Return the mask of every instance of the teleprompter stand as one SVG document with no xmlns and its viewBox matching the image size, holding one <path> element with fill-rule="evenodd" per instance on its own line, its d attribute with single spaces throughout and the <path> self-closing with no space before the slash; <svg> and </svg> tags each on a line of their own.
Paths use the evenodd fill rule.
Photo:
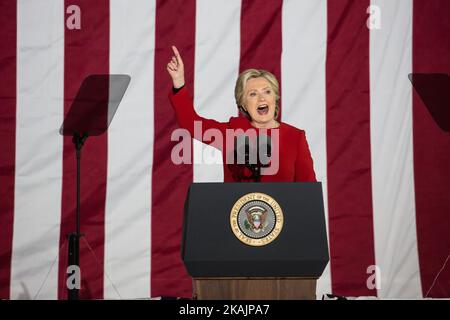
<svg viewBox="0 0 450 320">
<path fill-rule="evenodd" d="M 130 77 L 127 75 L 90 75 L 84 79 L 60 129 L 60 134 L 66 136 L 72 136 L 72 141 L 76 150 L 77 171 L 76 220 L 76 230 L 68 235 L 68 266 L 75 266 L 79 268 L 80 264 L 79 258 L 80 238 L 84 235 L 81 233 L 80 216 L 80 203 L 81 155 L 82 147 L 89 136 L 98 136 L 106 132 L 130 82 Z M 76 300 L 79 298 L 79 288 L 68 288 L 68 300 Z"/>
</svg>

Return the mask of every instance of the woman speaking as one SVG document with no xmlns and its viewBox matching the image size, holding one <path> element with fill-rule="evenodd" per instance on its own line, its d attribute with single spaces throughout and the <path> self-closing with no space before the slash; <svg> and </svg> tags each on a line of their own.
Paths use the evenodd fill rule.
<svg viewBox="0 0 450 320">
<path fill-rule="evenodd" d="M 172 46 L 173 54 L 172 59 L 167 65 L 167 70 L 172 79 L 173 87 L 169 95 L 170 101 L 175 111 L 177 120 L 181 127 L 188 130 L 194 137 L 194 121 L 200 121 L 203 130 L 215 129 L 220 131 L 224 138 L 228 130 L 256 130 L 257 134 L 265 131 L 269 137 L 276 131 L 278 139 L 271 142 L 280 144 L 274 149 L 279 150 L 277 171 L 269 174 L 262 174 L 258 181 L 265 182 L 287 182 L 306 181 L 315 182 L 316 178 L 310 153 L 304 131 L 282 122 L 278 121 L 279 84 L 275 76 L 269 72 L 264 70 L 250 69 L 243 71 L 237 79 L 235 89 L 235 97 L 237 106 L 242 115 L 241 117 L 231 117 L 228 122 L 221 122 L 201 117 L 195 112 L 192 99 L 185 84 L 183 60 L 176 47 Z M 234 147 L 223 144 L 218 145 L 223 146 L 224 164 L 224 182 L 241 182 L 252 181 L 251 167 L 227 163 L 226 156 Z M 208 141 L 201 141 L 207 143 L 212 143 Z"/>
</svg>

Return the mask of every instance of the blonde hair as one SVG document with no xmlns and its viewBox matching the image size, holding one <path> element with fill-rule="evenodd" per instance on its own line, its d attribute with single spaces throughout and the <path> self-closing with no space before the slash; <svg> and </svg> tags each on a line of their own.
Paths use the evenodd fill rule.
<svg viewBox="0 0 450 320">
<path fill-rule="evenodd" d="M 279 89 L 279 85 L 278 81 L 274 75 L 268 71 L 261 69 L 247 69 L 240 74 L 236 82 L 235 89 L 235 97 L 236 103 L 241 113 L 251 120 L 251 118 L 249 114 L 243 107 L 244 98 L 245 92 L 244 93 L 246 83 L 249 79 L 262 77 L 268 81 L 272 88 L 275 94 L 276 103 L 275 114 L 275 120 L 278 116 L 279 112 L 279 108 L 278 104 L 280 99 Z"/>
</svg>

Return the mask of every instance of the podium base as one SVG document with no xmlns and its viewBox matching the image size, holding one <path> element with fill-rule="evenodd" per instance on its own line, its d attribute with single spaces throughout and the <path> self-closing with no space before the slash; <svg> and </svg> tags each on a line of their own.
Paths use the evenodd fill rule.
<svg viewBox="0 0 450 320">
<path fill-rule="evenodd" d="M 316 278 L 193 278 L 194 299 L 201 300 L 316 300 Z"/>
</svg>

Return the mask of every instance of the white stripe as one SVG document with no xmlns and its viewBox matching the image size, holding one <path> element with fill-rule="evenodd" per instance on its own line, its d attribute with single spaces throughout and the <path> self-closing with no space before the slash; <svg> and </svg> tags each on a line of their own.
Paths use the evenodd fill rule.
<svg viewBox="0 0 450 320">
<path fill-rule="evenodd" d="M 151 179 L 153 152 L 154 66 L 155 18 L 155 1 L 142 0 L 129 2 L 118 0 L 110 0 L 110 74 L 127 74 L 131 76 L 130 84 L 110 126 L 108 134 L 108 171 L 105 225 L 105 263 L 104 294 L 105 298 L 142 298 L 150 296 L 151 252 Z"/>
<path fill-rule="evenodd" d="M 201 116 L 223 122 L 228 121 L 230 117 L 238 115 L 234 97 L 234 87 L 239 71 L 240 47 L 240 22 L 241 0 L 219 0 L 215 1 L 205 0 L 196 0 L 196 37 L 195 60 L 195 88 L 194 103 L 196 110 Z M 222 153 L 213 147 L 194 141 L 194 182 L 219 182 L 223 181 Z"/>
<path fill-rule="evenodd" d="M 60 232 L 62 180 L 62 158 L 63 140 L 58 131 L 63 121 L 64 108 L 63 104 L 64 64 L 64 2 L 60 0 L 25 1 L 19 0 L 18 5 L 17 50 L 17 122 L 16 145 L 15 200 L 11 285 L 11 299 L 57 299 L 58 252 Z M 36 295 L 42 284 L 40 295 Z M 43 284 L 48 273 L 48 280 Z"/>
<path fill-rule="evenodd" d="M 371 3 L 381 9 L 381 29 L 372 29 L 370 33 L 370 68 L 371 124 L 372 185 L 375 247 L 376 262 L 381 272 L 381 288 L 377 291 L 380 298 L 422 298 L 416 236 L 412 131 L 412 99 L 411 85 L 407 77 L 412 69 L 412 0 L 395 1 L 377 0 Z"/>
<path fill-rule="evenodd" d="M 327 0 L 313 1 L 284 0 L 283 4 L 282 39 L 283 52 L 282 57 L 282 121 L 305 130 L 313 160 L 317 180 L 322 182 L 324 200 L 325 218 L 328 224 L 326 132 L 326 99 L 325 72 L 327 29 Z M 331 278 L 328 264 L 321 278 L 318 280 L 316 294 L 319 299 L 326 293 L 331 293 Z"/>
</svg>

